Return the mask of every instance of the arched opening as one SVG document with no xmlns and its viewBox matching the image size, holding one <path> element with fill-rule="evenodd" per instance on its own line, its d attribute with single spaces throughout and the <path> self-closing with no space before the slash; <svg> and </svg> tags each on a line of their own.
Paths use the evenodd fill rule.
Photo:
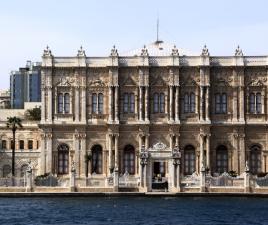
<svg viewBox="0 0 268 225">
<path fill-rule="evenodd" d="M 127 147 L 126 145 L 124 149 L 123 162 L 123 173 L 128 173 L 132 175 L 135 174 L 135 150 L 133 146 L 131 145 L 127 145 Z"/>
<path fill-rule="evenodd" d="M 250 152 L 250 160 L 249 165 L 250 163 L 249 167 L 251 168 L 249 168 L 252 174 L 257 174 L 261 172 L 261 147 L 257 145 L 253 145 L 252 147 L 251 145 Z"/>
<path fill-rule="evenodd" d="M 27 169 L 28 166 L 25 164 L 21 166 L 21 172 L 20 170 L 21 174 L 21 177 L 24 177 L 26 173 Z"/>
<path fill-rule="evenodd" d="M 195 155 L 195 148 L 191 145 L 187 145 L 184 149 L 184 173 L 185 175 L 189 175 L 193 174 L 196 170 Z"/>
<path fill-rule="evenodd" d="M 68 174 L 69 172 L 69 149 L 68 145 L 64 144 L 60 144 L 62 145 L 59 145 L 58 150 L 58 173 L 59 175 Z"/>
<path fill-rule="evenodd" d="M 92 173 L 98 174 L 102 174 L 102 147 L 99 145 L 94 145 L 92 148 L 92 167 L 91 169 Z"/>
<path fill-rule="evenodd" d="M 223 173 L 228 171 L 228 150 L 226 146 L 222 145 L 221 145 L 217 147 L 216 152 L 216 169 L 217 173 Z"/>
<path fill-rule="evenodd" d="M 3 168 L 3 177 L 6 177 L 4 178 L 11 176 L 11 166 L 9 165 L 4 165 Z"/>
</svg>

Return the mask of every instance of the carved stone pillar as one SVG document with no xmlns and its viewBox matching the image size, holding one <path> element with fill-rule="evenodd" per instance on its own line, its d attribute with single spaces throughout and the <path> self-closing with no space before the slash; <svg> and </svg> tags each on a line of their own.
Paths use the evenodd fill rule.
<svg viewBox="0 0 268 225">
<path fill-rule="evenodd" d="M 41 134 L 41 156 L 40 161 L 41 159 L 40 166 L 40 175 L 41 175 L 45 174 L 46 170 L 46 150 L 45 148 L 46 136 L 45 134 Z"/>
<path fill-rule="evenodd" d="M 204 119 L 203 105 L 204 101 L 204 87 L 202 86 L 200 86 L 200 121 L 203 121 Z"/>
<path fill-rule="evenodd" d="M 41 92 L 41 100 L 42 104 L 41 105 L 41 120 L 43 123 L 46 119 L 46 114 L 45 116 L 46 108 L 46 97 L 45 99 L 46 92 L 46 88 L 44 87 L 42 87 Z"/>
<path fill-rule="evenodd" d="M 109 119 L 108 119 L 110 122 L 113 121 L 113 87 L 111 86 L 109 86 Z"/>
<path fill-rule="evenodd" d="M 145 149 L 148 150 L 149 148 L 149 134 L 146 134 L 145 137 Z"/>
<path fill-rule="evenodd" d="M 114 135 L 110 134 L 108 136 L 109 150 L 109 174 L 111 174 L 113 167 L 113 154 L 112 150 L 113 136 Z"/>
<path fill-rule="evenodd" d="M 233 121 L 236 122 L 237 122 L 237 110 L 238 112 L 237 107 L 237 87 L 234 87 L 233 90 Z"/>
<path fill-rule="evenodd" d="M 119 103 L 118 105 L 119 97 L 119 88 L 117 85 L 115 88 L 115 105 L 114 103 L 115 107 L 114 111 L 115 113 L 115 121 L 118 122 L 119 122 L 119 108 L 118 107 Z"/>
<path fill-rule="evenodd" d="M 176 86 L 175 91 L 176 91 L 175 100 L 175 121 L 178 122 L 180 121 L 179 115 L 180 109 L 179 94 L 179 86 Z"/>
<path fill-rule="evenodd" d="M 115 143 L 114 141 L 115 145 L 114 143 L 115 147 L 115 170 L 117 170 L 118 172 L 119 166 L 119 151 L 118 146 L 119 134 L 115 134 Z"/>
<path fill-rule="evenodd" d="M 240 151 L 240 173 L 244 172 L 245 164 L 245 153 L 246 155 L 245 146 L 245 134 L 239 134 Z"/>
<path fill-rule="evenodd" d="M 206 91 L 206 107 L 205 110 L 206 108 L 205 112 L 206 116 L 206 121 L 210 121 L 209 113 L 210 101 L 210 88 L 211 87 L 207 86 Z"/>
<path fill-rule="evenodd" d="M 47 140 L 46 138 L 47 144 L 47 151 L 46 166 L 46 173 L 52 173 L 52 133 L 48 133 L 46 134 Z"/>
<path fill-rule="evenodd" d="M 47 97 L 47 103 L 48 101 L 47 108 L 47 114 L 48 112 L 47 118 L 49 122 L 52 122 L 52 104 L 53 106 L 52 99 L 52 88 L 53 87 L 49 86 L 47 88 L 47 94 L 48 92 Z"/>
<path fill-rule="evenodd" d="M 142 121 L 143 121 L 143 88 L 141 85 L 139 88 L 139 120 Z"/>
<path fill-rule="evenodd" d="M 199 163 L 199 167 L 201 171 L 202 166 L 203 168 L 204 162 L 204 134 L 200 134 L 200 157 L 199 161 L 200 159 Z"/>
<path fill-rule="evenodd" d="M 245 118 L 244 120 L 244 89 L 245 88 L 241 87 L 239 89 L 239 120 L 240 122 L 244 122 Z"/>
<path fill-rule="evenodd" d="M 79 96 L 79 87 L 76 87 L 75 90 L 75 122 L 79 122 L 79 108 L 80 110 L 79 103 L 79 99 L 80 101 Z"/>
<path fill-rule="evenodd" d="M 206 136 L 206 166 L 209 170 L 211 172 L 210 157 L 210 136 L 212 135 L 208 134 Z"/>
<path fill-rule="evenodd" d="M 176 136 L 172 133 L 170 133 L 169 136 L 169 141 L 170 149 L 172 150 L 174 146 L 173 141 L 174 143 L 174 136 Z"/>
<path fill-rule="evenodd" d="M 173 112 L 173 86 L 170 86 L 169 89 L 170 94 L 169 97 L 170 97 L 169 102 L 170 103 L 169 108 L 169 118 L 172 123 L 174 121 Z"/>
<path fill-rule="evenodd" d="M 81 110 L 81 119 L 84 124 L 86 121 L 86 103 L 87 105 L 86 96 L 86 88 L 84 85 L 82 88 L 81 100 L 82 98 L 81 105 L 82 103 Z"/>
<path fill-rule="evenodd" d="M 237 171 L 238 174 L 240 174 L 240 162 L 239 149 L 238 145 L 239 147 L 239 141 L 238 137 L 239 137 L 237 133 L 234 133 L 232 139 L 233 137 L 233 152 L 232 156 L 233 158 L 233 166 L 232 166 L 234 171 Z"/>
<path fill-rule="evenodd" d="M 138 105 L 139 107 L 138 101 L 139 103 L 138 96 L 139 90 L 137 87 L 135 97 L 135 119 L 138 120 L 139 116 L 138 118 L 139 113 L 138 110 L 139 112 Z"/>
<path fill-rule="evenodd" d="M 85 169 L 86 165 L 85 163 L 86 147 L 86 133 L 82 133 L 84 134 L 81 134 L 81 152 L 80 161 L 81 169 L 80 173 L 81 177 L 85 177 L 86 167 Z"/>
<path fill-rule="evenodd" d="M 74 158 L 74 160 L 76 173 L 80 178 L 80 135 L 79 133 L 75 133 L 73 141 Z"/>
<path fill-rule="evenodd" d="M 149 99 L 148 100 L 149 96 L 149 88 L 147 85 L 145 88 L 145 121 L 147 121 L 148 123 L 149 119 L 149 115 L 148 117 L 149 111 L 148 113 L 149 109 L 148 105 Z"/>
</svg>

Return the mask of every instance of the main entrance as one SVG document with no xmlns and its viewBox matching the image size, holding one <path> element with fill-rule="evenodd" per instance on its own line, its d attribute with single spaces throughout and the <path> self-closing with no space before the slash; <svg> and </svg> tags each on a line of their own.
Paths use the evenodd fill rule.
<svg viewBox="0 0 268 225">
<path fill-rule="evenodd" d="M 168 180 L 166 176 L 166 168 L 167 162 L 165 161 L 154 161 L 153 164 L 152 173 L 153 171 L 152 178 L 152 190 L 160 190 L 164 191 L 168 190 Z"/>
</svg>

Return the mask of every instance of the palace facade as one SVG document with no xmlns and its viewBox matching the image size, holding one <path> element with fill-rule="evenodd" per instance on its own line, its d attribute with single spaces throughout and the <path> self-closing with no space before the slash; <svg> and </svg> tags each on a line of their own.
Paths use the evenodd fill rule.
<svg viewBox="0 0 268 225">
<path fill-rule="evenodd" d="M 76 57 L 55 57 L 49 48 L 45 49 L 42 59 L 42 88 L 41 92 L 42 114 L 38 130 L 38 152 L 37 168 L 38 174 L 52 173 L 58 176 L 69 176 L 73 161 L 78 178 L 91 177 L 107 178 L 114 172 L 140 178 L 141 186 L 151 190 L 151 181 L 158 177 L 165 177 L 175 188 L 177 175 L 185 176 L 200 172 L 203 167 L 212 175 L 233 171 L 238 174 L 243 174 L 247 160 L 251 173 L 255 174 L 268 172 L 268 133 L 267 129 L 268 121 L 268 56 L 244 56 L 240 47 L 236 49 L 234 56 L 210 56 L 206 45 L 199 56 L 185 56 L 174 46 L 168 54 L 160 54 L 150 55 L 150 50 L 145 47 L 139 50 L 139 53 L 132 56 L 120 56 L 114 46 L 108 57 L 87 57 L 81 46 Z M 154 43 L 155 52 L 161 52 L 163 43 Z"/>
</svg>

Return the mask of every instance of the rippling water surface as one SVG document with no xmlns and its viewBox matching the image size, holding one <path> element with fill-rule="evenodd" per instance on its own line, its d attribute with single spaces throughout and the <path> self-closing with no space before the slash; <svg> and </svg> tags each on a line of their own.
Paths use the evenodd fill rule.
<svg viewBox="0 0 268 225">
<path fill-rule="evenodd" d="M 214 224 L 235 224 L 239 225 L 246 224 L 252 225 L 259 224 L 268 224 L 268 199 L 262 198 L 210 198 L 200 197 L 196 198 L 192 197 L 181 198 L 177 197 L 160 198 L 124 197 L 117 198 L 113 197 L 109 198 L 91 198 L 0 198 L 0 224 L 91 224 L 104 224 L 115 225 L 124 224 L 159 224 L 157 225 L 180 224 Z"/>
</svg>

